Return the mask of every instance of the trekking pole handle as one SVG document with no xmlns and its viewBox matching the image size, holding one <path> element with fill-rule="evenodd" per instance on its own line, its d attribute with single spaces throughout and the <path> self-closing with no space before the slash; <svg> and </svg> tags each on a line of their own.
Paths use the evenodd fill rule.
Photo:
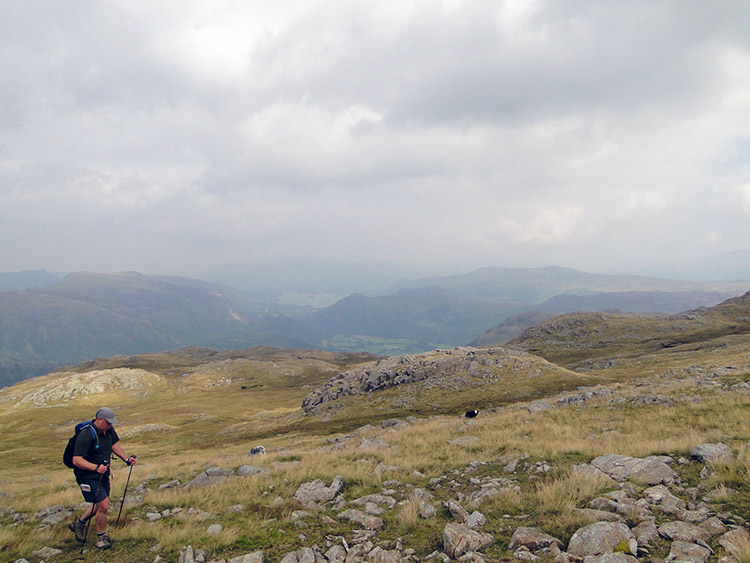
<svg viewBox="0 0 750 563">
<path fill-rule="evenodd" d="M 132 455 L 127 458 L 128 459 L 123 460 L 126 465 L 131 466 L 135 463 L 137 459 L 137 455 Z"/>
</svg>

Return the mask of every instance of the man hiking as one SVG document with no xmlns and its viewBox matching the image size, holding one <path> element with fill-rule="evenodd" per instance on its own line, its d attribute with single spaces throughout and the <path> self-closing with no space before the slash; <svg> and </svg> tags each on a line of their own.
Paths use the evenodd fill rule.
<svg viewBox="0 0 750 563">
<path fill-rule="evenodd" d="M 87 530 L 87 522 L 93 517 L 97 534 L 96 548 L 107 549 L 111 547 L 111 543 L 106 533 L 107 519 L 109 509 L 110 477 L 109 461 L 113 453 L 131 467 L 136 463 L 135 457 L 127 457 L 119 443 L 119 438 L 113 426 L 118 423 L 112 408 L 104 407 L 98 410 L 91 424 L 97 435 L 85 428 L 77 434 L 72 459 L 75 477 L 85 500 L 91 504 L 80 518 L 69 525 L 69 529 L 74 532 L 77 540 L 84 543 Z"/>
</svg>

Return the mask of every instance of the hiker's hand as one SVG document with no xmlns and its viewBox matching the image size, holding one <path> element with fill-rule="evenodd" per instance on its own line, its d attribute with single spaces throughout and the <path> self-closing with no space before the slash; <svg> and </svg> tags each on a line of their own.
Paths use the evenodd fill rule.
<svg viewBox="0 0 750 563">
<path fill-rule="evenodd" d="M 137 456 L 133 455 L 135 456 L 131 456 L 126 459 L 125 462 L 128 466 L 132 466 L 136 464 L 137 458 Z"/>
<path fill-rule="evenodd" d="M 108 469 L 108 465 L 106 464 L 101 464 L 97 466 L 96 471 L 97 473 L 104 474 Z"/>
</svg>

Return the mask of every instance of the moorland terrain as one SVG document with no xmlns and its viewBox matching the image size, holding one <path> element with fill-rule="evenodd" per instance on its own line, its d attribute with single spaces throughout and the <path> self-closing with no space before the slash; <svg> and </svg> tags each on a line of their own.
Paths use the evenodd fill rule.
<svg viewBox="0 0 750 563">
<path fill-rule="evenodd" d="M 369 295 L 353 291 L 330 305 L 318 308 L 288 303 L 283 290 L 310 288 L 320 292 L 319 284 L 296 286 L 270 276 L 279 285 L 275 290 L 256 286 L 231 287 L 225 284 L 178 277 L 148 276 L 132 272 L 112 273 L 80 272 L 58 276 L 42 271 L 0 275 L 0 387 L 93 358 L 158 352 L 193 345 L 227 351 L 265 345 L 287 348 L 309 348 L 333 351 L 364 351 L 381 355 L 417 353 L 442 347 L 504 344 L 535 323 L 554 314 L 576 311 L 605 311 L 615 309 L 625 312 L 672 313 L 715 304 L 746 291 L 747 284 L 736 282 L 697 283 L 633 276 L 597 275 L 564 268 L 511 269 L 505 268 L 484 268 L 468 274 L 403 282 Z M 248 283 L 258 283 L 264 272 L 258 272 Z M 341 290 L 348 286 L 330 286 Z"/>
<path fill-rule="evenodd" d="M 532 560 L 564 562 L 645 561 L 750 561 L 750 292 L 712 307 L 661 316 L 595 312 L 565 314 L 539 323 L 505 346 L 457 347 L 383 358 L 365 354 L 262 347 L 227 352 L 189 346 L 170 352 L 99 358 L 0 389 L 0 561 L 253 561 L 503 561 Z M 80 546 L 66 526 L 83 506 L 70 471 L 61 464 L 61 454 L 75 422 L 88 418 L 102 405 L 113 406 L 121 422 L 118 429 L 125 451 L 140 458 L 132 473 L 120 526 L 109 525 L 114 546 L 107 553 Z M 119 508 L 128 474 L 126 466 L 114 466 L 112 503 Z"/>
</svg>

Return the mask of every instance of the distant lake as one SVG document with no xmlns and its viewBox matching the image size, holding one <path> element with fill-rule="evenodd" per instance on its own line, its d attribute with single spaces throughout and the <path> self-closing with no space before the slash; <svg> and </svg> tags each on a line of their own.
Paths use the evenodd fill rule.
<svg viewBox="0 0 750 563">
<path fill-rule="evenodd" d="M 342 294 L 324 293 L 311 293 L 287 292 L 280 295 L 278 299 L 280 303 L 286 305 L 309 306 L 316 308 L 324 308 L 330 306 L 347 296 Z"/>
</svg>

